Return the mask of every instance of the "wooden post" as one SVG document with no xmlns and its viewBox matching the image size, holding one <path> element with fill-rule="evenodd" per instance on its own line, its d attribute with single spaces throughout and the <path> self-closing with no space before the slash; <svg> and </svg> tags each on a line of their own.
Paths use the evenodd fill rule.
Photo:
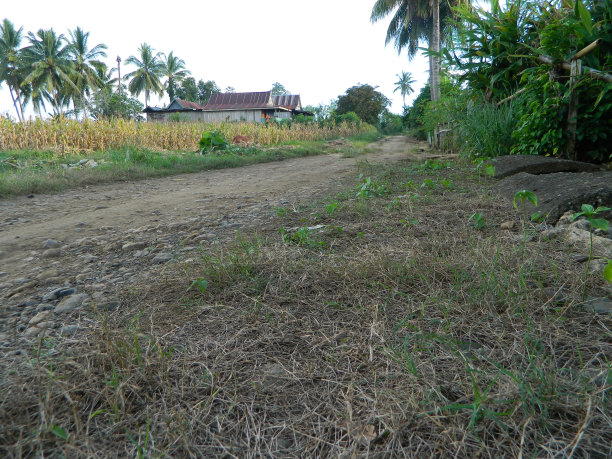
<svg viewBox="0 0 612 459">
<path fill-rule="evenodd" d="M 575 150 L 577 125 L 578 105 L 578 97 L 575 91 L 576 82 L 581 72 L 581 59 L 574 59 L 571 61 L 570 78 L 570 92 L 567 125 L 567 130 L 569 134 L 569 139 L 566 145 L 566 156 L 570 159 L 577 160 L 577 154 Z"/>
</svg>

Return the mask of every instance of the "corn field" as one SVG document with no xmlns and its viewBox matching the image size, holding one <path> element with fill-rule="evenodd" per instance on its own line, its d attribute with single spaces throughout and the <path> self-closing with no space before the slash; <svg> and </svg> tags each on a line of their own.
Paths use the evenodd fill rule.
<svg viewBox="0 0 612 459">
<path fill-rule="evenodd" d="M 274 145 L 289 141 L 311 141 L 348 136 L 374 129 L 366 124 L 359 126 L 344 123 L 339 125 L 320 126 L 316 124 L 294 124 L 290 126 L 273 124 L 267 125 L 248 123 L 158 123 L 138 122 L 120 119 L 104 121 L 48 120 L 38 120 L 21 123 L 16 123 L 0 117 L 0 151 L 13 150 L 51 150 L 60 154 L 84 151 L 102 151 L 130 146 L 134 146 L 161 151 L 193 151 L 197 149 L 199 140 L 203 131 L 215 129 L 220 130 L 229 141 L 236 135 L 246 136 L 256 145 Z"/>
</svg>

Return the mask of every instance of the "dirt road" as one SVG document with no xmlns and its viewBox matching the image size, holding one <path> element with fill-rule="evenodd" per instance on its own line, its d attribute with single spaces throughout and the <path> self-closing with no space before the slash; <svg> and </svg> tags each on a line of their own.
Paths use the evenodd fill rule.
<svg viewBox="0 0 612 459">
<path fill-rule="evenodd" d="M 29 332 L 29 336 L 36 336 L 38 323 L 58 327 L 61 322 L 44 324 L 57 315 L 57 304 L 61 295 L 52 293 L 61 287 L 72 294 L 82 292 L 85 299 L 92 297 L 111 308 L 117 305 L 113 293 L 122 285 L 137 281 L 149 268 L 153 269 L 204 243 L 217 243 L 235 235 L 237 230 L 256 227 L 270 218 L 276 207 L 285 206 L 304 198 L 334 190 L 344 178 L 355 172 L 358 161 L 388 163 L 423 155 L 423 145 L 403 137 L 390 137 L 373 145 L 373 153 L 355 158 L 344 158 L 339 154 L 301 158 L 234 169 L 211 171 L 133 182 L 105 184 L 56 194 L 0 200 L 0 332 Z M 42 321 L 31 320 L 36 314 L 49 310 Z"/>
</svg>

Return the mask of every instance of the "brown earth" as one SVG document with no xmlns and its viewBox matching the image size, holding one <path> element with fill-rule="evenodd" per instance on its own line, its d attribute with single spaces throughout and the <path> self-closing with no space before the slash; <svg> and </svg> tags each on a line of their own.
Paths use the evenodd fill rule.
<svg viewBox="0 0 612 459">
<path fill-rule="evenodd" d="M 328 155 L 230 170 L 95 187 L 57 195 L 1 201 L 0 249 L 0 350 L 0 402 L 0 456 L 132 457 L 136 455 L 174 457 L 559 457 L 611 457 L 609 396 L 610 316 L 596 309 L 610 306 L 600 274 L 584 283 L 586 244 L 566 241 L 564 234 L 584 229 L 585 220 L 556 228 L 523 220 L 508 202 L 489 193 L 492 181 L 465 164 L 430 163 L 415 168 L 410 162 L 436 157 L 406 138 L 393 138 L 375 145 L 376 152 L 354 159 Z M 372 199 L 356 198 L 356 173 L 371 178 L 361 187 Z M 586 311 L 584 284 L 597 297 Z M 393 168 L 370 166 L 360 161 L 401 165 Z M 486 221 L 477 227 L 478 214 Z"/>
<path fill-rule="evenodd" d="M 40 195 L 0 200 L 0 299 L 4 297 L 4 304 L 0 311 L 0 330 L 9 331 L 1 323 L 19 311 L 26 322 L 35 310 L 24 316 L 23 303 L 37 303 L 45 292 L 53 288 L 71 286 L 82 292 L 92 283 L 96 290 L 113 291 L 117 284 L 129 283 L 148 269 L 176 255 L 178 250 L 190 249 L 202 242 L 213 243 L 234 237 L 241 227 L 255 228 L 270 218 L 278 207 L 291 205 L 300 199 L 334 191 L 344 179 L 355 173 L 357 162 L 387 163 L 425 156 L 428 147 L 404 136 L 385 138 L 373 145 L 371 153 L 353 159 L 334 154 L 302 158 L 238 168 L 179 175 L 166 178 L 92 186 L 51 195 Z M 44 243 L 49 239 L 60 242 L 60 247 Z M 137 252 L 146 248 L 148 253 Z"/>
</svg>

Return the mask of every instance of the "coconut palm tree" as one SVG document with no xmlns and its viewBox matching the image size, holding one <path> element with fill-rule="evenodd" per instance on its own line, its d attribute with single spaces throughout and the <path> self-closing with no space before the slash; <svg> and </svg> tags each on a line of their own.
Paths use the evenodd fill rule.
<svg viewBox="0 0 612 459">
<path fill-rule="evenodd" d="M 23 107 L 20 88 L 21 79 L 20 70 L 20 46 L 22 39 L 23 26 L 16 30 L 12 22 L 5 18 L 0 26 L 0 82 L 6 82 L 19 120 L 23 122 Z"/>
<path fill-rule="evenodd" d="M 74 71 L 72 75 L 72 80 L 77 89 L 68 92 L 71 97 L 76 114 L 81 110 L 85 110 L 85 98 L 91 94 L 92 90 L 102 88 L 104 83 L 100 77 L 101 73 L 103 75 L 107 65 L 97 59 L 101 57 L 106 57 L 105 51 L 108 47 L 104 44 L 98 44 L 90 49 L 88 45 L 89 32 L 84 32 L 79 26 L 73 31 L 69 31 L 70 36 L 67 47 L 69 57 L 73 61 Z"/>
<path fill-rule="evenodd" d="M 128 88 L 133 95 L 138 96 L 144 91 L 145 97 L 145 105 L 147 107 L 151 90 L 161 96 L 163 95 L 163 86 L 160 80 L 163 76 L 163 66 L 160 53 L 154 53 L 154 49 L 150 45 L 143 43 L 138 50 L 140 57 L 130 56 L 126 61 L 127 64 L 136 66 L 138 69 L 123 76 L 125 80 L 129 80 Z"/>
<path fill-rule="evenodd" d="M 166 78 L 164 85 L 169 96 L 170 102 L 175 98 L 176 88 L 176 84 L 191 73 L 190 71 L 185 69 L 185 62 L 181 59 L 173 55 L 173 52 L 169 52 L 168 56 L 162 55 L 163 63 L 162 72 L 164 77 Z"/>
<path fill-rule="evenodd" d="M 393 41 L 398 53 L 407 48 L 409 60 L 414 57 L 418 50 L 419 41 L 426 41 L 430 49 L 430 77 L 431 99 L 438 100 L 440 95 L 439 84 L 440 59 L 439 58 L 441 33 L 440 28 L 440 17 L 445 18 L 451 15 L 450 2 L 456 3 L 462 0 L 451 0 L 447 1 L 435 0 L 377 0 L 372 10 L 370 21 L 376 22 L 392 14 L 392 18 L 387 30 L 385 45 Z"/>
<path fill-rule="evenodd" d="M 23 59 L 29 72 L 22 82 L 22 86 L 27 83 L 32 85 L 31 97 L 35 106 L 39 111 L 41 104 L 44 108 L 44 99 L 50 101 L 56 114 L 63 115 L 63 110 L 67 101 L 65 94 L 68 87 L 74 90 L 79 90 L 71 79 L 74 69 L 67 46 L 61 46 L 65 39 L 62 33 L 58 36 L 53 29 L 40 29 L 35 36 L 31 31 L 28 35 L 29 46 L 23 49 Z"/>
<path fill-rule="evenodd" d="M 396 88 L 395 87 L 394 92 L 400 91 L 403 99 L 403 103 L 404 109 L 406 106 L 406 96 L 414 92 L 412 85 L 415 81 L 412 77 L 411 73 L 403 71 L 401 74 L 397 74 L 398 80 L 395 84 Z"/>
</svg>

